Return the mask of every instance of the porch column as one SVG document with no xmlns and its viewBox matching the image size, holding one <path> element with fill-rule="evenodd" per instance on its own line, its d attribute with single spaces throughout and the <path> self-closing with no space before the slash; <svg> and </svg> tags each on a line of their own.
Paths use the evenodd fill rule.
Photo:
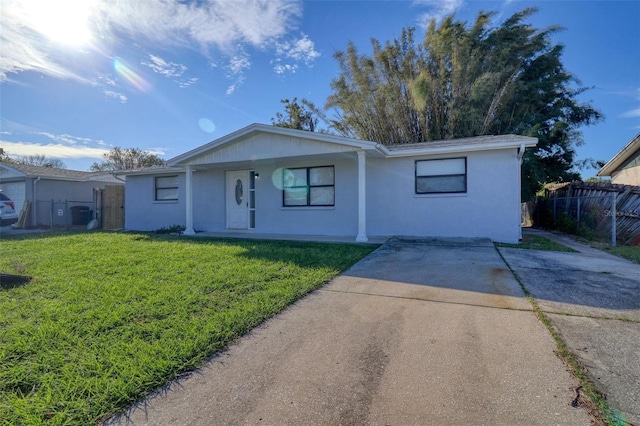
<svg viewBox="0 0 640 426">
<path fill-rule="evenodd" d="M 192 166 L 186 166 L 185 172 L 186 178 L 186 195 L 185 199 L 186 203 L 186 223 L 185 228 L 184 235 L 195 235 L 195 232 L 193 228 L 193 201 L 192 194 L 193 196 L 192 185 Z"/>
<path fill-rule="evenodd" d="M 356 242 L 367 242 L 368 240 L 366 233 L 366 154 L 364 150 L 357 150 L 358 166 L 358 233 L 356 237 Z"/>
</svg>

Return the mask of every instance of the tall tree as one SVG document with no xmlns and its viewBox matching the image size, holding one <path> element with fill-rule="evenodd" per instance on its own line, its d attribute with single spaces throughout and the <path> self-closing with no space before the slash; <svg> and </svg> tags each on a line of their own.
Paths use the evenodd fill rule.
<svg viewBox="0 0 640 426">
<path fill-rule="evenodd" d="M 14 161 L 16 164 L 20 164 L 53 168 L 66 169 L 67 167 L 65 163 L 61 160 L 56 158 L 49 158 L 42 154 L 36 154 L 34 155 L 28 155 L 20 156 L 16 157 Z"/>
<path fill-rule="evenodd" d="M 0 147 L 0 162 L 9 163 L 13 163 L 14 161 L 9 155 L 7 151 L 4 148 Z"/>
<path fill-rule="evenodd" d="M 551 36 L 559 27 L 537 29 L 523 22 L 537 10 L 529 8 L 515 14 L 498 26 L 493 27 L 491 21 L 495 13 L 480 12 L 472 26 L 448 16 L 438 27 L 432 20 L 421 43 L 415 43 L 415 29 L 404 29 L 399 38 L 382 46 L 377 40 L 372 40 L 373 52 L 371 56 L 361 55 L 351 42 L 345 52 L 338 52 L 334 55 L 340 66 L 340 75 L 330 83 L 333 91 L 324 107 L 336 113 L 328 122 L 331 128 L 342 135 L 376 141 L 385 144 L 399 144 L 484 135 L 509 133 L 537 137 L 539 141 L 538 147 L 524 156 L 522 198 L 531 199 L 544 182 L 573 180 L 579 176 L 574 170 L 575 148 L 582 143 L 579 127 L 597 122 L 602 114 L 588 104 L 581 103 L 577 97 L 586 90 L 577 79 L 564 68 L 561 59 L 563 47 L 552 43 Z"/>
<path fill-rule="evenodd" d="M 100 163 L 94 162 L 90 168 L 93 171 L 108 171 L 129 170 L 145 168 L 155 166 L 164 166 L 167 162 L 155 154 L 135 148 L 127 148 L 115 147 L 103 155 L 105 160 Z"/>
<path fill-rule="evenodd" d="M 278 112 L 275 119 L 271 119 L 273 125 L 277 127 L 283 127 L 314 132 L 316 130 L 317 122 L 317 118 L 314 117 L 314 113 L 306 108 L 308 102 L 303 99 L 300 104 L 295 96 L 291 101 L 288 99 L 282 99 L 281 102 L 284 106 L 284 113 Z"/>
</svg>

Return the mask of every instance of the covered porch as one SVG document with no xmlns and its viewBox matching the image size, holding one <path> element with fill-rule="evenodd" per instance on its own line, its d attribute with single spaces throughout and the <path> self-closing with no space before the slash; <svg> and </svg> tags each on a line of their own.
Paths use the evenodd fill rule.
<svg viewBox="0 0 640 426">
<path fill-rule="evenodd" d="M 196 231 L 202 230 L 217 236 L 245 238 L 259 234 L 263 238 L 268 235 L 274 235 L 269 239 L 343 241 L 367 242 L 366 197 L 367 156 L 383 156 L 375 142 L 357 141 L 328 135 L 303 132 L 263 125 L 253 125 L 170 160 L 169 166 L 184 169 L 184 192 L 185 235 L 196 235 Z M 329 169 L 337 192 L 333 196 L 335 200 L 325 204 L 314 204 L 312 183 L 308 181 L 306 190 L 309 198 L 307 204 L 287 204 L 288 189 L 283 187 L 284 176 L 292 171 L 303 172 L 306 168 L 309 180 L 312 172 Z M 226 223 L 224 229 L 198 226 L 200 215 L 207 214 L 198 204 L 203 193 L 203 186 L 196 176 L 216 171 L 218 175 L 218 188 L 223 182 L 224 191 L 218 199 L 223 199 L 226 211 Z M 351 230 L 345 234 L 346 222 L 353 224 Z M 338 232 L 336 227 L 341 227 L 341 235 L 331 235 Z M 285 221 L 288 227 L 283 229 Z"/>
</svg>

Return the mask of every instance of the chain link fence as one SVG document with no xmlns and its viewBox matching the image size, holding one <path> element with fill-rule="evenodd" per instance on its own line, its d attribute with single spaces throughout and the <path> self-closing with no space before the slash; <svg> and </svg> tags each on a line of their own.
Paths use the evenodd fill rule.
<svg viewBox="0 0 640 426">
<path fill-rule="evenodd" d="M 38 226 L 45 226 L 51 229 L 69 229 L 73 227 L 86 226 L 90 220 L 94 218 L 94 201 L 54 200 L 45 200 L 47 201 L 38 200 L 36 203 L 35 221 Z"/>
<path fill-rule="evenodd" d="M 550 196 L 523 205 L 523 224 L 532 225 L 543 228 L 554 229 L 584 237 L 590 240 L 609 243 L 613 246 L 619 244 L 636 245 L 640 244 L 640 197 L 634 192 L 628 190 L 623 192 L 614 191 L 588 196 L 583 195 L 575 196 Z"/>
</svg>

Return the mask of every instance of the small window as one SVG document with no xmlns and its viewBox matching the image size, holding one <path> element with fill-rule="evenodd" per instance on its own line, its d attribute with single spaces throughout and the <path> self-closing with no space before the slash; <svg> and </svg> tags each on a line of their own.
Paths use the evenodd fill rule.
<svg viewBox="0 0 640 426">
<path fill-rule="evenodd" d="M 155 178 L 155 201 L 173 201 L 178 200 L 178 176 L 177 175 L 173 176 L 164 176 Z"/>
<path fill-rule="evenodd" d="M 334 206 L 335 202 L 335 177 L 334 166 L 288 169 L 283 169 L 283 206 L 287 207 L 306 206 Z"/>
<path fill-rule="evenodd" d="M 465 193 L 467 189 L 466 185 L 467 181 L 466 170 L 466 158 L 451 158 L 453 159 L 430 160 L 424 160 L 416 161 L 416 169 L 415 192 L 419 194 L 446 193 Z"/>
</svg>

